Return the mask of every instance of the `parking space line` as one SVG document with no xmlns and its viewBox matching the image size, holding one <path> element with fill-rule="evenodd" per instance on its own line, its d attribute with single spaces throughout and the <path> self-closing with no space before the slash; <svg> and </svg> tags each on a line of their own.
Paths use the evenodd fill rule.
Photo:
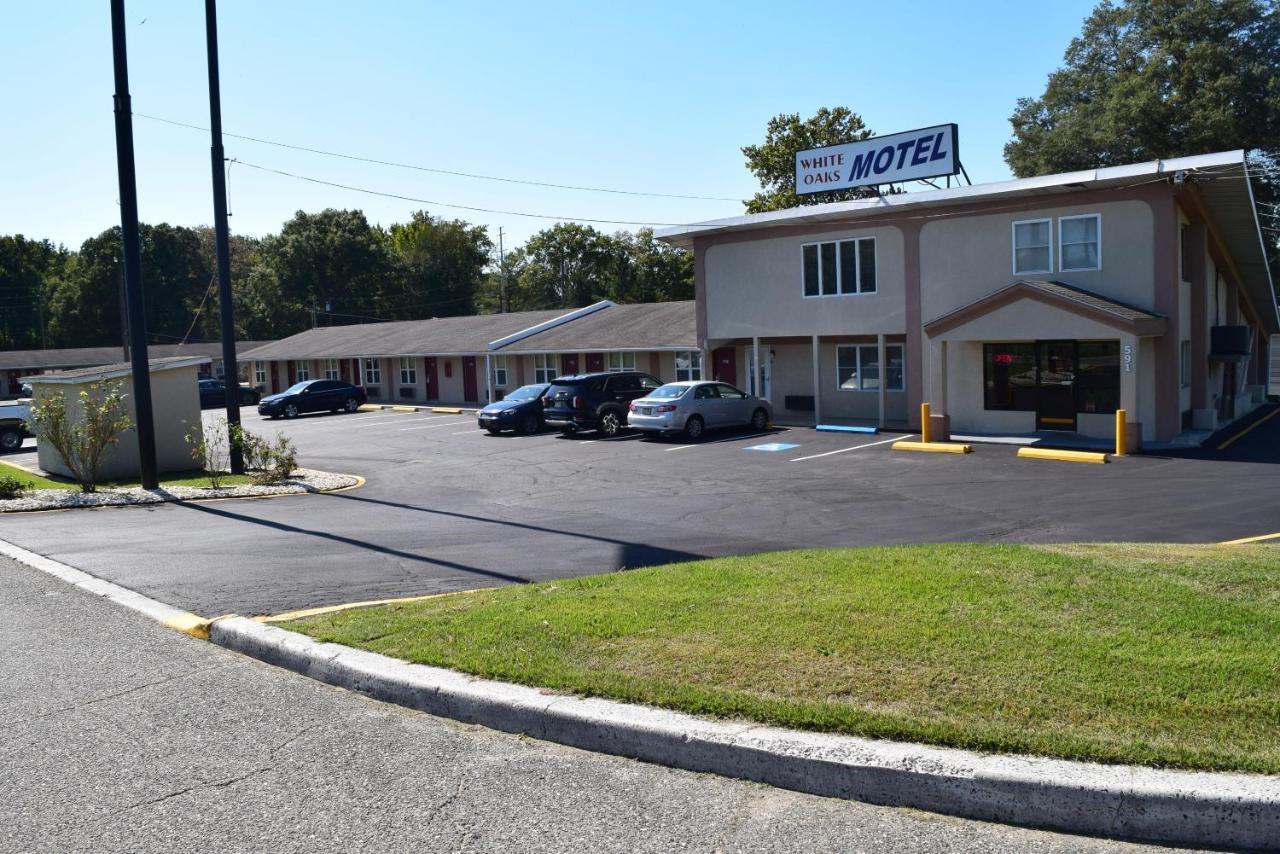
<svg viewBox="0 0 1280 854">
<path fill-rule="evenodd" d="M 904 437 L 896 436 L 892 438 L 860 445 L 843 448 L 827 452 L 800 457 L 789 460 L 794 462 L 810 460 L 848 452 L 868 447 L 876 446 L 898 441 Z"/>
<path fill-rule="evenodd" d="M 1280 414 L 1280 409 L 1277 409 L 1247 427 L 1229 438 L 1217 446 L 1216 450 L 1224 450 L 1246 435 L 1272 418 Z"/>
<path fill-rule="evenodd" d="M 432 429 L 449 426 L 455 426 L 461 424 L 467 424 L 472 423 L 472 419 L 449 422 L 434 424 L 422 425 L 400 428 L 401 432 L 415 430 Z"/>
<path fill-rule="evenodd" d="M 741 441 L 766 436 L 773 435 L 775 431 L 767 431 L 761 433 L 745 435 L 746 436 L 732 436 L 706 442 L 681 445 L 676 447 L 663 449 L 667 452 L 684 450 L 692 448 L 732 441 Z"/>
<path fill-rule="evenodd" d="M 1280 539 L 1280 533 L 1273 533 L 1225 541 L 1217 544 L 1220 545 L 1242 545 L 1251 543 L 1260 542 L 1276 539 Z"/>
</svg>

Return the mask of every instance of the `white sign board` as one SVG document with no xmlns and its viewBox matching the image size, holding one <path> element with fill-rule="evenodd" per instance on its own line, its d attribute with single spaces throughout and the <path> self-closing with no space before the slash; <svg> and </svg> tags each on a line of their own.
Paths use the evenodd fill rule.
<svg viewBox="0 0 1280 854">
<path fill-rule="evenodd" d="M 795 155 L 796 191 L 799 195 L 873 185 L 896 183 L 959 173 L 957 124 L 947 124 L 928 128 L 799 152 Z"/>
</svg>

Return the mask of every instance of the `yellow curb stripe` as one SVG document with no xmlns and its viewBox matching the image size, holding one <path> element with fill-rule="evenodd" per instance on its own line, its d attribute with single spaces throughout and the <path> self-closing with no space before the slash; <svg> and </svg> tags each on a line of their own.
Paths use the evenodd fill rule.
<svg viewBox="0 0 1280 854">
<path fill-rule="evenodd" d="M 967 454 L 972 452 L 972 446 L 968 444 L 961 444 L 945 442 L 928 442 L 905 440 L 900 440 L 891 445 L 892 450 L 899 450 L 935 453 Z"/>
<path fill-rule="evenodd" d="M 354 609 L 386 605 L 403 604 L 480 592 L 497 588 L 488 587 L 419 596 L 362 601 L 328 606 L 322 606 L 292 611 L 274 615 L 252 617 L 255 621 L 266 624 L 290 621 Z"/>
<path fill-rule="evenodd" d="M 431 410 L 433 413 L 452 414 L 462 414 L 463 412 L 462 408 L 442 407 L 432 407 Z"/>
<path fill-rule="evenodd" d="M 1017 453 L 1018 458 L 1023 458 L 1102 464 L 1109 462 L 1108 454 L 1100 452 L 1093 452 L 1061 450 L 1047 448 L 1021 447 Z"/>
<path fill-rule="evenodd" d="M 1280 409 L 1277 409 L 1257 421 L 1239 432 L 1217 446 L 1216 450 L 1224 450 L 1241 438 L 1268 421 L 1272 418 L 1280 414 Z"/>
<path fill-rule="evenodd" d="M 391 411 L 402 412 L 416 412 L 420 409 L 418 407 L 399 405 L 390 406 Z"/>
<path fill-rule="evenodd" d="M 1277 533 L 1267 534 L 1231 540 L 1218 543 L 1218 545 L 1240 545 L 1276 539 L 1280 539 L 1280 532 Z"/>
</svg>

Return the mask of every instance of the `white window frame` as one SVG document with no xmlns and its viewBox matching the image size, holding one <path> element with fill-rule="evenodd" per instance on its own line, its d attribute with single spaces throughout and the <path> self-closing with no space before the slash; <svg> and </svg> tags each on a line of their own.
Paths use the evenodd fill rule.
<svg viewBox="0 0 1280 854">
<path fill-rule="evenodd" d="M 496 355 L 491 357 L 491 365 L 493 374 L 492 381 L 495 388 L 506 388 L 508 380 L 507 357 L 504 355 Z"/>
<path fill-rule="evenodd" d="M 362 361 L 362 374 L 364 378 L 364 384 L 367 386 L 381 386 L 381 367 L 379 358 L 364 358 Z"/>
<path fill-rule="evenodd" d="M 403 357 L 399 357 L 398 366 L 401 385 L 416 385 L 417 379 L 416 365 L 413 357 Z"/>
<path fill-rule="evenodd" d="M 688 351 L 676 351 L 674 355 L 675 373 L 675 381 L 702 381 L 702 352 L 698 350 L 690 350 Z M 689 364 L 688 368 L 679 368 L 681 356 L 686 357 Z"/>
<path fill-rule="evenodd" d="M 1052 217 L 1031 219 L 1014 221 L 1011 225 L 1011 267 L 1014 275 L 1052 274 L 1054 269 L 1054 230 Z M 1048 225 L 1048 266 L 1044 269 L 1037 269 L 1019 270 L 1017 259 L 1017 229 L 1019 225 L 1030 225 L 1044 223 Z"/>
<path fill-rule="evenodd" d="M 212 372 L 215 378 L 220 379 L 225 379 L 225 363 L 220 359 L 215 359 L 212 363 Z"/>
<path fill-rule="evenodd" d="M 535 383 L 549 383 L 555 380 L 559 374 L 558 370 L 559 354 L 549 353 L 534 354 L 534 367 Z"/>
<path fill-rule="evenodd" d="M 1075 272 L 1098 271 L 1102 269 L 1102 218 L 1100 213 L 1087 214 L 1067 216 L 1058 218 L 1057 229 L 1060 272 Z M 1071 267 L 1061 266 L 1065 258 L 1064 243 L 1062 237 L 1062 229 L 1065 222 L 1086 219 L 1094 219 L 1096 222 L 1097 262 L 1096 266 L 1088 267 Z M 1073 243 L 1072 245 L 1082 245 Z"/>
<path fill-rule="evenodd" d="M 803 299 L 813 299 L 862 296 L 876 294 L 878 290 L 879 267 L 878 258 L 878 246 L 875 237 L 858 237 L 805 243 L 801 245 L 801 290 Z M 836 292 L 831 294 L 822 294 L 823 267 L 821 246 L 833 243 L 836 247 Z M 870 290 L 862 290 L 862 273 L 860 243 L 870 241 L 876 262 L 876 281 Z M 842 265 L 840 263 L 841 245 L 846 243 L 855 243 L 854 255 L 855 277 L 855 289 L 847 293 L 843 289 Z M 805 293 L 805 274 L 804 259 L 805 249 L 811 246 L 817 247 L 818 277 L 818 293 L 811 295 Z"/>
<path fill-rule="evenodd" d="M 835 387 L 838 392 L 879 392 L 879 386 L 869 387 L 862 386 L 864 381 L 862 359 L 863 349 L 876 351 L 878 363 L 878 344 L 841 344 L 836 346 L 835 363 Z M 885 364 L 879 366 L 878 383 L 885 383 L 885 392 L 902 393 L 906 391 L 906 375 L 905 344 L 899 343 L 886 343 L 885 348 Z M 853 349 L 855 354 L 854 367 L 858 384 L 856 388 L 845 388 L 840 381 L 840 352 L 847 349 Z M 889 386 L 886 381 L 887 369 L 890 353 L 894 348 L 900 351 L 902 364 L 901 385 L 897 387 Z"/>
<path fill-rule="evenodd" d="M 294 360 L 294 368 L 295 382 L 300 382 L 310 380 L 310 365 L 308 360 Z"/>
<path fill-rule="evenodd" d="M 267 371 L 265 361 L 255 361 L 253 365 L 255 385 L 265 385 L 267 378 Z"/>
<path fill-rule="evenodd" d="M 615 351 L 607 353 L 607 372 L 634 372 L 636 368 L 635 352 L 627 351 Z M 615 367 L 615 357 L 617 357 L 617 364 Z M 626 365 L 629 359 L 630 365 Z"/>
<path fill-rule="evenodd" d="M 340 380 L 340 368 L 337 359 L 326 359 L 323 371 L 325 380 Z"/>
</svg>

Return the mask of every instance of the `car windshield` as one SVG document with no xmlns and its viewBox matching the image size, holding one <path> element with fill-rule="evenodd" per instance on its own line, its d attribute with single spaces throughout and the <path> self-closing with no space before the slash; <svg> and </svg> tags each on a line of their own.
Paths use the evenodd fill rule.
<svg viewBox="0 0 1280 854">
<path fill-rule="evenodd" d="M 310 385 L 310 380 L 296 383 L 292 386 L 285 390 L 284 394 L 295 394 L 299 393 Z"/>
<path fill-rule="evenodd" d="M 673 384 L 668 384 L 660 387 L 649 393 L 645 396 L 652 399 L 676 399 L 681 397 L 689 390 L 690 386 Z"/>
<path fill-rule="evenodd" d="M 519 401 L 536 399 L 548 388 L 548 384 L 534 384 L 521 387 L 506 395 L 504 399 L 507 400 Z"/>
</svg>

